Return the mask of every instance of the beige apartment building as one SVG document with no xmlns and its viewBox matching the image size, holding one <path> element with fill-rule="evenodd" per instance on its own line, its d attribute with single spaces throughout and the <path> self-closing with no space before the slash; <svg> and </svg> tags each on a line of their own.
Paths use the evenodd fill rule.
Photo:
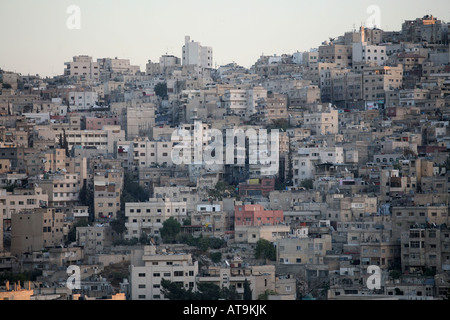
<svg viewBox="0 0 450 320">
<path fill-rule="evenodd" d="M 410 230 L 411 226 L 427 224 L 427 223 L 436 225 L 449 224 L 448 207 L 445 202 L 442 204 L 407 206 L 396 206 L 392 207 L 392 218 L 393 240 L 401 240 L 402 233 Z"/>
<path fill-rule="evenodd" d="M 197 204 L 203 199 L 201 197 L 202 191 L 195 187 L 186 186 L 182 185 L 183 186 L 158 186 L 153 188 L 153 198 L 169 198 L 173 201 L 178 202 L 186 202 L 187 213 L 194 212 L 197 208 Z"/>
<path fill-rule="evenodd" d="M 337 134 L 339 130 L 339 114 L 337 109 L 330 108 L 324 112 L 320 112 L 304 113 L 304 120 L 303 127 L 311 130 L 311 135 L 320 135 Z"/>
<path fill-rule="evenodd" d="M 32 189 L 27 189 L 15 188 L 13 192 L 8 192 L 4 189 L 0 189 L 0 219 L 3 223 L 3 228 L 7 228 L 11 226 L 11 218 L 13 214 L 21 212 L 27 210 L 32 210 L 38 208 L 44 207 L 48 205 L 48 195 L 44 193 L 42 188 L 36 187 Z"/>
<path fill-rule="evenodd" d="M 257 226 L 239 225 L 234 226 L 234 238 L 235 243 L 242 243 L 247 244 L 254 245 L 261 239 L 267 240 L 271 242 L 275 242 L 281 239 L 285 239 L 290 235 L 291 229 L 289 225 L 265 225 Z"/>
<path fill-rule="evenodd" d="M 328 45 L 324 45 L 319 47 L 319 61 L 325 62 L 336 63 L 337 66 L 341 68 L 347 68 L 351 66 L 353 61 L 352 56 L 352 45 L 330 44 Z"/>
<path fill-rule="evenodd" d="M 236 258 L 229 262 L 229 267 L 210 266 L 206 271 L 199 273 L 195 280 L 199 283 L 212 283 L 222 288 L 235 289 L 240 296 L 243 297 L 244 291 L 244 284 L 246 280 L 249 282 L 252 293 L 252 300 L 256 300 L 260 294 L 262 294 L 268 291 L 276 291 L 275 265 L 251 266 L 244 266 L 241 260 Z"/>
<path fill-rule="evenodd" d="M 23 211 L 19 213 L 12 214 L 11 221 L 11 253 L 14 255 L 19 255 L 26 252 L 39 251 L 45 248 L 59 246 L 64 244 L 64 213 L 58 212 L 53 208 L 49 208 L 47 209 L 38 209 Z"/>
<path fill-rule="evenodd" d="M 96 182 L 94 180 L 94 214 L 96 219 L 100 219 L 107 218 L 114 219 L 118 211 L 120 211 L 120 200 L 121 190 L 119 184 L 112 183 L 108 183 L 100 181 Z"/>
<path fill-rule="evenodd" d="M 154 246 L 145 246 L 142 258 L 137 263 L 130 266 L 130 280 L 131 300 L 166 300 L 161 291 L 161 280 L 164 279 L 176 283 L 180 283 L 184 289 L 189 290 L 189 289 L 196 290 L 196 277 L 199 271 L 198 262 L 193 260 L 191 254 L 173 254 L 163 250 L 159 250 Z"/>
<path fill-rule="evenodd" d="M 191 224 L 195 226 L 202 226 L 202 233 L 206 235 L 211 235 L 217 237 L 223 236 L 227 233 L 232 230 L 234 225 L 234 221 L 231 213 L 223 211 L 223 204 L 215 204 L 206 203 L 202 204 L 197 204 L 196 208 L 197 209 L 190 214 L 191 218 Z"/>
<path fill-rule="evenodd" d="M 120 126 L 104 126 L 102 130 L 67 130 L 66 132 L 67 140 L 69 145 L 69 149 L 76 148 L 94 148 L 98 150 L 107 150 L 107 153 L 114 154 L 115 150 L 115 145 L 121 141 L 125 141 L 125 132 L 121 130 Z"/>
<path fill-rule="evenodd" d="M 113 242 L 118 236 L 109 225 L 103 225 L 97 224 L 99 225 L 84 227 L 76 227 L 77 234 L 76 241 L 78 246 L 83 247 L 84 253 L 86 255 L 92 255 L 108 253 L 113 245 Z"/>
<path fill-rule="evenodd" d="M 144 233 L 149 236 L 160 236 L 159 230 L 162 228 L 164 222 L 168 219 L 172 217 L 178 221 L 182 226 L 187 217 L 186 202 L 172 202 L 170 198 L 150 198 L 148 202 L 140 203 L 126 203 L 125 210 L 126 221 L 125 225 L 127 229 L 125 236 L 125 239 L 139 238 Z"/>
<path fill-rule="evenodd" d="M 173 165 L 172 158 L 172 152 L 174 144 L 172 141 L 151 141 L 147 138 L 135 138 L 130 145 L 128 154 L 129 156 L 129 168 L 133 168 L 133 170 L 137 170 L 141 167 L 150 167 L 160 165 L 158 166 L 169 167 Z"/>
<path fill-rule="evenodd" d="M 277 241 L 277 261 L 282 264 L 324 264 L 324 259 L 327 254 L 327 251 L 331 251 L 332 246 L 331 235 L 325 234 L 315 238 L 311 237 L 303 237 L 282 239 Z"/>
<path fill-rule="evenodd" d="M 360 244 L 360 259 L 362 268 L 365 269 L 369 266 L 374 265 L 378 266 L 382 269 L 391 269 L 396 266 L 400 265 L 401 250 L 399 242 L 372 241 L 374 242 L 367 241 Z"/>
<path fill-rule="evenodd" d="M 48 197 L 48 206 L 60 209 L 65 213 L 69 213 L 72 207 L 78 204 L 79 198 L 79 192 L 81 188 L 79 174 L 75 173 L 47 173 L 43 175 L 43 179 L 38 182 L 43 191 Z"/>
<path fill-rule="evenodd" d="M 73 61 L 69 62 L 64 62 L 66 67 L 64 71 L 65 76 L 81 78 L 92 80 L 99 80 L 100 76 L 100 72 L 99 65 L 97 62 L 92 61 L 92 57 L 83 55 L 73 57 Z"/>
<path fill-rule="evenodd" d="M 385 105 L 386 99 L 385 92 L 401 88 L 403 84 L 403 68 L 400 66 L 395 67 L 387 66 L 381 66 L 379 67 L 365 67 L 363 73 L 363 98 L 366 102 L 366 106 L 367 110 L 380 108 L 380 107 Z"/>
<path fill-rule="evenodd" d="M 409 230 L 402 232 L 401 237 L 401 258 L 402 270 L 411 273 L 424 272 L 428 270 L 432 270 L 438 273 L 445 272 L 450 270 L 450 231 L 447 226 L 439 225 L 422 225 L 411 226 Z"/>
</svg>

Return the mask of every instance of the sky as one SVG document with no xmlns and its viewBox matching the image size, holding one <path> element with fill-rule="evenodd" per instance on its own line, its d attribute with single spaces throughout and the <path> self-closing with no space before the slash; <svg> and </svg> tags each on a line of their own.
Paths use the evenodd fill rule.
<svg viewBox="0 0 450 320">
<path fill-rule="evenodd" d="M 0 69 L 31 75 L 38 74 L 42 77 L 60 75 L 64 73 L 64 62 L 71 61 L 74 55 L 90 55 L 95 60 L 101 58 L 129 58 L 132 65 L 139 65 L 144 72 L 147 61 L 158 62 L 161 55 L 170 54 L 181 58 L 185 35 L 205 46 L 212 46 L 214 63 L 217 67 L 232 62 L 248 68 L 256 62 L 261 55 L 287 54 L 316 48 L 331 37 L 336 37 L 361 26 L 377 22 L 384 31 L 399 31 L 403 22 L 430 14 L 446 22 L 450 22 L 450 5 L 448 0 L 321 0 L 157 0 L 0 0 Z M 76 5 L 77 11 L 67 10 Z M 374 5 L 378 10 L 370 10 Z"/>
</svg>

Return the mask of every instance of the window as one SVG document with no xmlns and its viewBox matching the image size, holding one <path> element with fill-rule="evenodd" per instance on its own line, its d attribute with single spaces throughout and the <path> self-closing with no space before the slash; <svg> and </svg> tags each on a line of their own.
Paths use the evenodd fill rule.
<svg viewBox="0 0 450 320">
<path fill-rule="evenodd" d="M 183 275 L 183 271 L 174 271 L 174 277 L 182 277 Z"/>
</svg>

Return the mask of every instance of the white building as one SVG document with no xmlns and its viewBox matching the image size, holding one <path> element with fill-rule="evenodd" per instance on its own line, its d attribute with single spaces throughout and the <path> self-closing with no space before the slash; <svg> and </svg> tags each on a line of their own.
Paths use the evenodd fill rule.
<svg viewBox="0 0 450 320">
<path fill-rule="evenodd" d="M 87 110 L 95 106 L 98 101 L 98 93 L 94 91 L 87 91 L 85 92 L 69 92 L 68 95 L 69 104 L 71 111 L 80 110 Z"/>
<path fill-rule="evenodd" d="M 180 283 L 184 289 L 196 291 L 196 277 L 198 273 L 198 262 L 193 260 L 191 254 L 171 254 L 166 251 L 158 252 L 156 246 L 146 246 L 141 260 L 130 266 L 131 292 L 131 300 L 166 300 L 161 291 L 161 280 L 164 279 L 176 283 Z"/>
<path fill-rule="evenodd" d="M 133 142 L 130 144 L 129 151 L 129 167 L 135 167 L 133 168 L 156 166 L 156 165 L 165 166 L 169 167 L 173 165 L 171 154 L 173 147 L 174 142 L 168 141 L 151 141 L 147 138 L 135 138 Z"/>
<path fill-rule="evenodd" d="M 353 59 L 353 63 L 362 63 L 360 62 L 368 63 L 372 63 L 380 66 L 384 65 L 387 61 L 387 50 L 386 46 L 370 45 L 366 43 L 353 43 L 353 51 L 352 55 Z"/>
<path fill-rule="evenodd" d="M 315 168 L 316 165 L 325 163 L 340 164 L 344 163 L 344 149 L 341 147 L 320 147 L 316 148 L 300 148 L 297 153 L 293 158 L 294 185 L 298 186 L 303 180 L 312 179 L 314 178 Z"/>
<path fill-rule="evenodd" d="M 81 55 L 73 57 L 73 61 L 65 63 L 66 68 L 64 71 L 64 76 L 84 78 L 91 80 L 99 80 L 100 75 L 99 66 L 98 62 L 92 62 L 92 57 L 85 55 Z"/>
<path fill-rule="evenodd" d="M 364 63 L 375 64 L 379 66 L 385 65 L 387 58 L 387 46 L 374 45 L 371 43 L 366 42 L 364 29 L 362 26 L 360 34 L 360 42 L 352 43 L 352 55 L 353 63 Z"/>
<path fill-rule="evenodd" d="M 125 210 L 125 214 L 127 221 L 125 224 L 127 231 L 125 235 L 125 239 L 129 240 L 133 238 L 139 238 L 144 233 L 149 236 L 160 236 L 160 230 L 162 227 L 164 222 L 172 217 L 182 225 L 187 216 L 186 202 L 173 202 L 168 198 L 150 198 L 148 202 L 132 203 L 126 203 Z"/>
<path fill-rule="evenodd" d="M 207 47 L 203 46 L 198 42 L 191 41 L 190 36 L 185 36 L 185 44 L 182 49 L 183 54 L 182 55 L 182 66 L 191 65 L 195 65 L 201 68 L 208 69 L 213 68 L 213 52 L 212 47 Z"/>
</svg>

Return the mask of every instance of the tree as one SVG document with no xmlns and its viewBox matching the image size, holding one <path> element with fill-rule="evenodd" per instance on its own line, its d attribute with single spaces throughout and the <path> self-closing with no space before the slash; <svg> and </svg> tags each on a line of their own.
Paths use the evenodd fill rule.
<svg viewBox="0 0 450 320">
<path fill-rule="evenodd" d="M 167 98 L 168 96 L 167 83 L 163 82 L 156 84 L 154 88 L 155 94 L 163 99 Z"/>
<path fill-rule="evenodd" d="M 164 296 L 166 298 L 170 300 L 193 300 L 193 295 L 192 290 L 185 290 L 182 283 L 176 283 L 169 281 L 171 280 L 162 279 L 161 282 L 161 292 Z"/>
<path fill-rule="evenodd" d="M 211 254 L 211 260 L 215 263 L 217 263 L 221 261 L 222 257 L 222 253 L 220 252 L 216 252 Z"/>
<path fill-rule="evenodd" d="M 257 241 L 255 251 L 255 258 L 258 259 L 267 259 L 271 261 L 275 261 L 276 259 L 276 250 L 273 244 L 269 241 L 265 239 L 261 239 Z"/>
<path fill-rule="evenodd" d="M 88 221 L 85 219 L 81 219 L 72 225 L 72 227 L 69 231 L 68 236 L 68 242 L 75 242 L 76 240 L 76 229 L 79 227 L 84 227 L 88 226 Z"/>
<path fill-rule="evenodd" d="M 164 242 L 169 243 L 175 243 L 176 238 L 179 233 L 180 233 L 181 229 L 181 224 L 176 220 L 172 217 L 163 222 L 163 226 L 160 230 L 160 234 Z"/>
<path fill-rule="evenodd" d="M 161 281 L 161 292 L 164 296 L 166 298 L 170 300 L 206 300 L 213 301 L 221 299 L 228 300 L 239 300 L 239 295 L 234 287 L 233 289 L 226 288 L 220 288 L 217 284 L 205 282 L 201 283 L 197 283 L 197 289 L 194 293 L 192 289 L 193 288 L 185 289 L 181 283 L 174 283 L 169 280 L 163 279 Z"/>
<path fill-rule="evenodd" d="M 234 186 L 230 185 L 226 182 L 224 181 L 219 181 L 216 185 L 214 189 L 209 190 L 209 196 L 212 200 L 216 200 L 221 201 L 225 198 L 230 198 L 236 195 L 236 190 Z"/>
<path fill-rule="evenodd" d="M 312 179 L 306 179 L 302 181 L 301 182 L 300 186 L 306 189 L 311 189 L 311 191 L 314 187 L 313 184 L 314 180 Z"/>
<path fill-rule="evenodd" d="M 126 220 L 125 213 L 122 211 L 118 211 L 116 215 L 116 219 L 110 222 L 111 228 L 112 226 L 113 231 L 120 235 L 124 233 L 126 231 L 126 227 L 125 224 Z"/>
<path fill-rule="evenodd" d="M 252 300 L 252 290 L 251 290 L 249 281 L 246 278 L 243 285 L 244 291 L 243 296 L 243 300 Z"/>
<path fill-rule="evenodd" d="M 274 291 L 270 290 L 266 290 L 265 292 L 259 295 L 258 296 L 257 300 L 268 300 L 270 295 L 278 295 L 278 293 Z"/>
</svg>

